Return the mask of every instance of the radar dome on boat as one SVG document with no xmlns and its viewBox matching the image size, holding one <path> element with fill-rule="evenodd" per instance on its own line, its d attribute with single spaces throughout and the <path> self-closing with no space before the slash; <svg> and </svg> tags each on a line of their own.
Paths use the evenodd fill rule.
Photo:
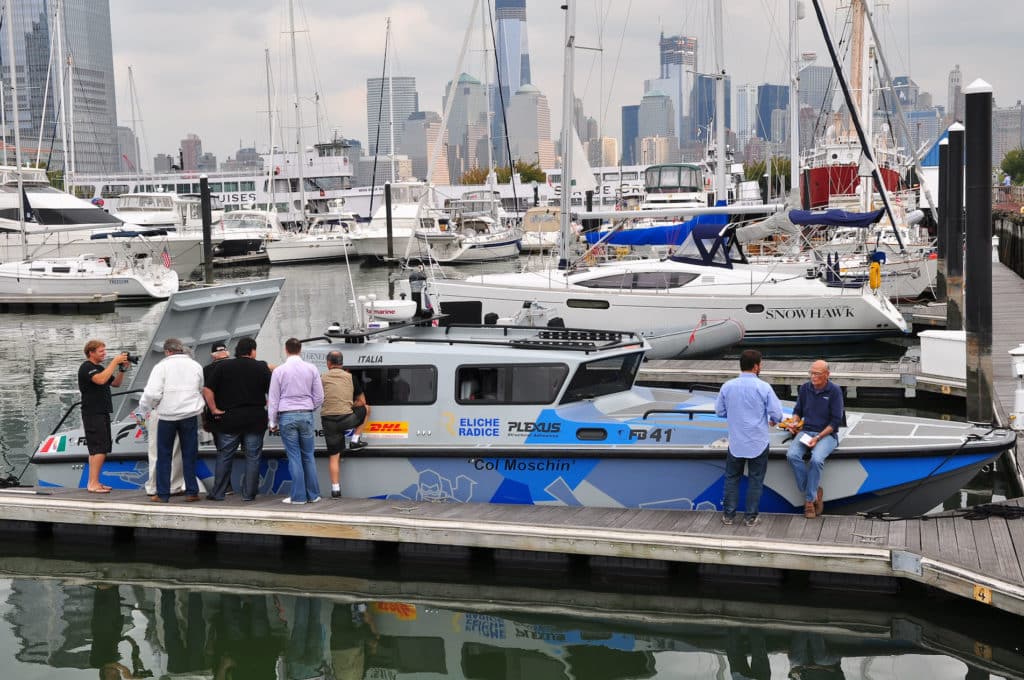
<svg viewBox="0 0 1024 680">
<path fill-rule="evenodd" d="M 417 310 L 417 303 L 413 300 L 389 300 L 372 300 L 365 303 L 365 307 L 368 317 L 375 319 L 389 321 L 407 321 L 413 319 Z"/>
</svg>

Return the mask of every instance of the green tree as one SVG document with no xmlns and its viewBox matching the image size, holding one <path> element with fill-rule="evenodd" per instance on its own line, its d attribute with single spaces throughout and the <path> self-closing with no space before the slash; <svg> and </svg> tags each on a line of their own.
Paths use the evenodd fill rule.
<svg viewBox="0 0 1024 680">
<path fill-rule="evenodd" d="M 538 163 L 528 163 L 521 161 L 515 161 L 515 169 L 520 175 L 522 182 L 527 183 L 534 181 L 541 182 L 546 181 L 546 177 Z M 485 184 L 487 176 L 487 168 L 477 167 L 465 172 L 459 179 L 459 183 L 464 185 Z M 509 166 L 496 167 L 497 183 L 506 184 L 510 182 L 511 170 Z"/>
<path fill-rule="evenodd" d="M 486 183 L 487 173 L 487 169 L 482 167 L 475 167 L 465 172 L 459 179 L 459 184 L 468 185 L 480 185 Z"/>
<path fill-rule="evenodd" d="M 777 156 L 771 158 L 772 195 L 774 196 L 790 191 L 790 175 L 791 163 L 789 158 Z M 763 194 L 767 185 L 767 163 L 763 161 L 755 161 L 744 165 L 744 178 L 749 181 L 757 181 Z"/>
<path fill-rule="evenodd" d="M 1024 148 L 1018 148 L 1008 152 L 1001 164 L 1001 168 L 1011 179 L 1014 184 L 1024 184 Z"/>
</svg>

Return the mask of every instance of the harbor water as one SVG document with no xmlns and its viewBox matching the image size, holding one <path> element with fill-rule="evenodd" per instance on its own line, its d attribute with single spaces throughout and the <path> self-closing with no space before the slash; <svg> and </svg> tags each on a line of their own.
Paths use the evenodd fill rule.
<svg viewBox="0 0 1024 680">
<path fill-rule="evenodd" d="M 295 554 L 261 545 L 211 546 L 184 537 L 180 546 L 138 537 L 126 542 L 104 533 L 44 536 L 0 523 L 0 649 L 8 661 L 5 677 L 32 678 L 338 678 L 611 679 L 626 678 L 949 678 L 1024 677 L 1018 622 L 952 599 L 935 608 L 924 592 L 858 592 L 813 588 L 801 580 L 736 584 L 708 580 L 687 565 L 568 564 L 549 558 L 448 563 L 444 557 L 375 552 L 367 546 L 312 546 Z M 119 307 L 113 313 L 90 316 L 6 315 L 0 324 L 0 361 L 9 383 L 0 394 L 0 449 L 5 475 L 21 473 L 29 453 L 79 397 L 75 376 L 86 340 L 100 337 L 112 351 L 142 351 L 166 305 Z M 353 292 L 343 263 L 279 268 L 256 267 L 217 273 L 224 278 L 283 276 L 288 280 L 257 340 L 259 357 L 275 363 L 282 359 L 284 339 L 320 336 L 331 322 L 353 324 Z M 1005 498 L 1010 487 L 1001 470 L 988 468 L 944 506 L 955 507 Z M 360 295 L 387 296 L 390 269 L 359 266 L 351 271 Z M 952 417 L 950 402 L 901 402 L 910 413 Z M 893 403 L 873 406 L 892 411 Z"/>
</svg>

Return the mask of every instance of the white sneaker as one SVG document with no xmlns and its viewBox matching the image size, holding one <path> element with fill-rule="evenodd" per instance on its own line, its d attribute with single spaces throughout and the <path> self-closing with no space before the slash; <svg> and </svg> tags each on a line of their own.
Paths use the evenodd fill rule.
<svg viewBox="0 0 1024 680">
<path fill-rule="evenodd" d="M 286 498 L 282 500 L 282 503 L 287 504 L 294 504 L 299 505 L 307 503 L 305 501 L 301 502 L 294 502 L 290 497 L 286 497 Z"/>
<path fill-rule="evenodd" d="M 318 496 L 317 497 L 310 500 L 309 503 L 316 503 L 321 501 L 322 499 L 322 497 Z"/>
</svg>

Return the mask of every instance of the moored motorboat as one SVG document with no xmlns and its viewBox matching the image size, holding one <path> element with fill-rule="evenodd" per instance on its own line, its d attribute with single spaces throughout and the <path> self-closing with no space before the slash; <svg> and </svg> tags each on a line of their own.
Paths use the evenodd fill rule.
<svg viewBox="0 0 1024 680">
<path fill-rule="evenodd" d="M 713 509 L 721 506 L 727 442 L 726 422 L 713 414 L 714 393 L 636 386 L 634 380 L 649 344 L 636 333 L 584 329 L 490 325 L 435 326 L 423 313 L 404 322 L 397 319 L 402 306 L 384 305 L 395 324 L 381 328 L 350 330 L 336 328 L 303 344 L 303 358 L 323 368 L 328 351 L 341 351 L 345 366 L 360 377 L 373 411 L 363 436 L 371 446 L 345 454 L 342 472 L 344 497 L 461 502 L 545 504 L 672 509 Z M 934 508 L 1016 441 L 1013 432 L 933 419 L 850 412 L 823 477 L 828 512 L 879 511 L 914 515 Z M 201 304 L 177 304 L 174 298 L 131 387 L 140 387 L 158 355 L 161 338 L 172 334 L 193 341 L 198 355 L 213 338 L 231 337 L 235 330 L 226 326 L 214 333 L 202 326 L 208 318 L 228 319 L 232 313 L 207 314 Z M 42 485 L 78 486 L 86 480 L 87 454 L 80 429 L 47 437 L 33 457 Z M 148 471 L 145 436 L 126 416 L 112 426 L 114 449 L 102 473 L 105 483 L 118 488 L 141 488 Z M 804 507 L 786 457 L 786 432 L 775 431 L 761 509 L 785 513 Z M 261 493 L 284 493 L 290 488 L 280 438 L 271 435 L 264 446 L 267 460 L 260 482 Z M 199 476 L 208 484 L 215 450 L 202 447 Z M 217 304 L 245 306 L 245 294 L 232 285 Z M 406 317 L 424 308 L 419 303 L 404 305 Z M 217 288 L 188 294 L 219 296 Z M 322 478 L 326 479 L 326 458 L 318 458 Z M 264 291 L 276 282 L 250 283 Z M 251 334 L 253 316 L 242 320 Z"/>
</svg>

